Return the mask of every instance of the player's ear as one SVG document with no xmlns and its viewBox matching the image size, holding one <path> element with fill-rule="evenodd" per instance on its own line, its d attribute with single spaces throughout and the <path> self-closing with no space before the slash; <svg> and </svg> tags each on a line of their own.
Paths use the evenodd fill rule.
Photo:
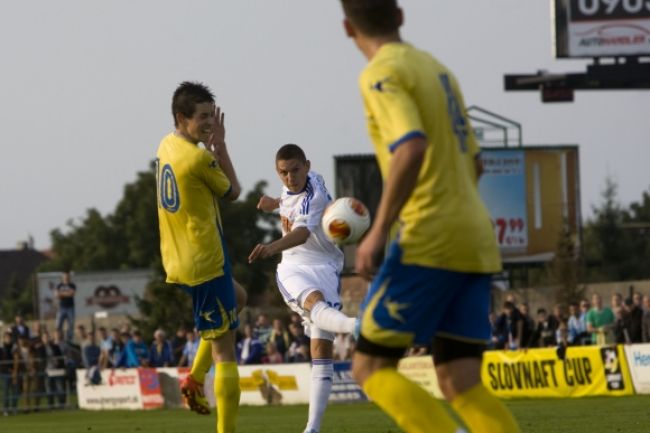
<svg viewBox="0 0 650 433">
<path fill-rule="evenodd" d="M 398 7 L 397 10 L 397 21 L 398 27 L 401 27 L 404 23 L 404 16 L 403 11 L 402 9 Z"/>
<path fill-rule="evenodd" d="M 308 171 L 310 170 L 310 161 L 308 160 L 307 159 L 305 164 Z"/>
<path fill-rule="evenodd" d="M 355 29 L 347 18 L 344 18 L 343 23 L 346 35 L 351 38 L 354 38 L 356 35 Z"/>
<path fill-rule="evenodd" d="M 184 125 L 186 117 L 181 113 L 179 111 L 175 116 L 176 121 L 176 125 L 179 126 Z"/>
</svg>

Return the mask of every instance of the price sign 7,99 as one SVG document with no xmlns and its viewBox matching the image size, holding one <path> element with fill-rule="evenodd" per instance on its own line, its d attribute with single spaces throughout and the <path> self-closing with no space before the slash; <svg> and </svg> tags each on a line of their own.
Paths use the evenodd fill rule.
<svg viewBox="0 0 650 433">
<path fill-rule="evenodd" d="M 508 248 L 527 247 L 527 234 L 525 222 L 522 218 L 496 218 L 493 222 L 498 243 L 500 248 Z"/>
</svg>

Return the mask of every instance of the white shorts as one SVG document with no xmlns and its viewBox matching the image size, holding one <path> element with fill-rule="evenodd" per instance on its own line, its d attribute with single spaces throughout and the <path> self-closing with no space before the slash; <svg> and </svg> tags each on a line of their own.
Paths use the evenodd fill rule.
<svg viewBox="0 0 650 433">
<path fill-rule="evenodd" d="M 342 306 L 340 298 L 340 275 L 337 267 L 329 264 L 323 265 L 312 265 L 286 264 L 280 263 L 277 268 L 277 284 L 285 303 L 294 311 L 301 315 L 306 321 L 305 334 L 311 338 L 323 339 L 333 341 L 335 334 L 318 328 L 311 323 L 309 312 L 303 309 L 304 300 L 315 291 L 319 291 L 323 296 L 326 302 L 330 307 L 341 310 Z"/>
</svg>

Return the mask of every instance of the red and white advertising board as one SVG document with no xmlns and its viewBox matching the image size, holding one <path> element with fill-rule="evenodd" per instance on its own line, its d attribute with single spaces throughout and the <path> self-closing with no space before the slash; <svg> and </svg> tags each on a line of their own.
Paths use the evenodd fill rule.
<svg viewBox="0 0 650 433">
<path fill-rule="evenodd" d="M 164 403 L 158 379 L 158 374 L 155 369 L 139 368 L 137 369 L 110 369 L 101 371 L 101 383 L 93 386 L 87 378 L 86 370 L 77 370 L 77 388 L 79 407 L 83 409 L 95 410 L 112 409 L 151 409 L 163 407 Z"/>
</svg>

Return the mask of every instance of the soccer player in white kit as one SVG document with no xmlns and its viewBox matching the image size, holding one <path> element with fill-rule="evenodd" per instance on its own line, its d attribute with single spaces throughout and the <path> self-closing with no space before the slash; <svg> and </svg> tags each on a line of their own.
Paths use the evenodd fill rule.
<svg viewBox="0 0 650 433">
<path fill-rule="evenodd" d="M 310 164 L 301 148 L 293 143 L 281 146 L 276 155 L 276 170 L 283 184 L 281 198 L 262 196 L 258 204 L 258 209 L 269 212 L 279 208 L 283 237 L 267 244 L 258 244 L 249 255 L 249 262 L 282 253 L 282 259 L 277 268 L 277 281 L 280 292 L 288 306 L 302 316 L 306 323 L 306 334 L 311 338 L 312 382 L 310 393 L 309 415 L 305 433 L 318 433 L 331 390 L 333 373 L 333 341 L 336 333 L 353 333 L 357 320 L 341 313 L 340 288 L 340 274 L 343 264 L 343 253 L 324 233 L 321 227 L 322 213 L 332 200 L 320 175 L 310 170 Z"/>
</svg>

